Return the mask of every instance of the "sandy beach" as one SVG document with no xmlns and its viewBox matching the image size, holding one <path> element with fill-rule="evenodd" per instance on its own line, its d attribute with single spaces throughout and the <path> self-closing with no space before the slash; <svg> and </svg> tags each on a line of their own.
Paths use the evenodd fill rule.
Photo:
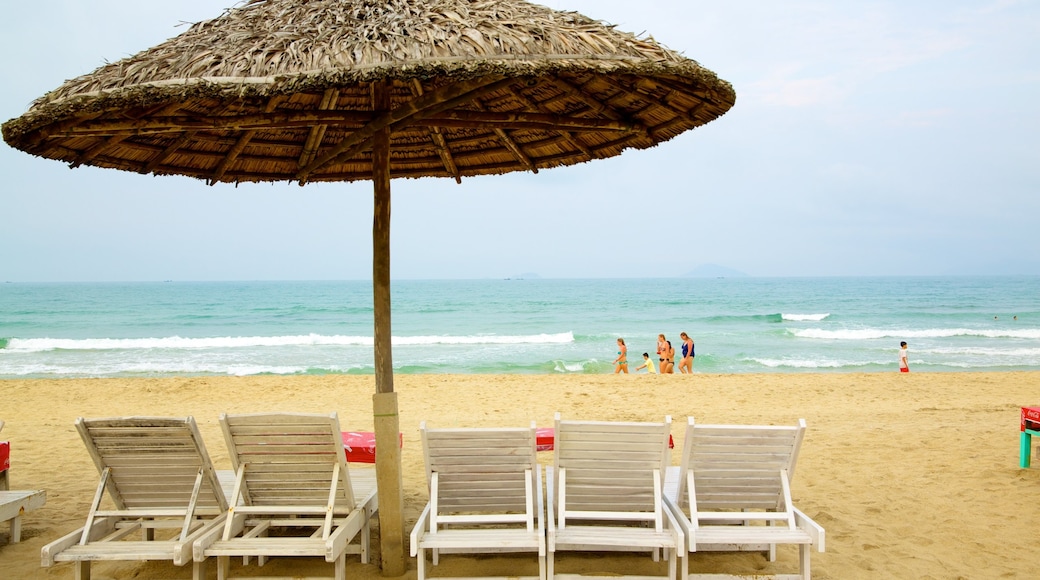
<svg viewBox="0 0 1040 580">
<path fill-rule="evenodd" d="M 1040 544 L 1040 468 L 1019 469 L 1019 407 L 1040 404 L 1040 372 L 868 374 L 796 374 L 667 376 L 533 375 L 401 375 L 394 378 L 400 406 L 406 527 L 409 531 L 427 498 L 418 428 L 420 421 L 444 426 L 551 426 L 554 411 L 572 419 L 650 421 L 672 415 L 674 441 L 680 448 L 688 415 L 703 423 L 792 424 L 804 417 L 809 427 L 793 482 L 794 503 L 827 529 L 826 553 L 812 553 L 814 577 L 824 579 L 945 578 L 1011 578 L 1031 576 Z M 344 430 L 371 430 L 374 377 L 332 376 L 283 377 L 266 376 L 145 379 L 31 380 L 0 381 L 0 417 L 7 422 L 0 439 L 11 441 L 11 489 L 46 489 L 47 505 L 24 516 L 21 544 L 10 544 L 9 526 L 0 526 L 0 579 L 73 578 L 70 565 L 40 568 L 40 547 L 81 525 L 99 477 L 73 427 L 75 418 L 144 415 L 196 417 L 217 469 L 231 468 L 217 421 L 219 414 L 276 411 L 338 413 Z M 178 568 L 169 563 L 103 562 L 93 565 L 94 579 L 191 578 L 191 567 Z M 646 557 L 631 555 L 570 556 L 560 565 L 590 573 L 630 570 L 660 571 Z M 774 568 L 758 554 L 693 556 L 694 570 L 763 573 Z M 255 572 L 275 575 L 332 574 L 332 566 L 319 560 L 275 560 Z M 432 573 L 481 574 L 503 565 L 491 559 L 454 557 Z M 373 580 L 381 577 L 377 564 L 363 565 L 348 557 L 348 576 Z M 782 547 L 779 564 L 789 566 L 797 555 L 794 547 Z M 409 560 L 407 578 L 415 578 L 415 561 Z M 543 463 L 551 464 L 552 452 L 543 452 Z"/>
</svg>

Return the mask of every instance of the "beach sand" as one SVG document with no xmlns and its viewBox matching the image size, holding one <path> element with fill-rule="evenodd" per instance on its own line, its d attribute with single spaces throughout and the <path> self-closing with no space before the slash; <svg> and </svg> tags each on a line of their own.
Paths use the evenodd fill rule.
<svg viewBox="0 0 1040 580">
<path fill-rule="evenodd" d="M 1040 372 L 891 374 L 797 374 L 660 376 L 566 375 L 405 375 L 395 377 L 404 442 L 402 453 L 406 530 L 410 530 L 427 497 L 418 424 L 426 419 L 432 427 L 552 425 L 554 411 L 577 420 L 658 421 L 671 414 L 676 445 L 681 447 L 688 415 L 701 423 L 790 424 L 806 418 L 808 429 L 792 484 L 795 504 L 826 528 L 826 552 L 812 552 L 812 572 L 817 579 L 945 578 L 1012 578 L 1034 576 L 1040 539 L 1040 468 L 1019 469 L 1019 407 L 1040 404 Z M 24 516 L 22 542 L 11 545 L 8 525 L 0 526 L 0 579 L 73 578 L 70 564 L 40 568 L 40 547 L 81 525 L 99 477 L 72 425 L 76 418 L 140 415 L 196 417 L 217 469 L 231 468 L 218 423 L 218 414 L 279 411 L 337 413 L 344 430 L 372 430 L 373 377 L 335 376 L 277 377 L 267 376 L 148 379 L 0 380 L 0 417 L 7 422 L 0 439 L 11 441 L 12 489 L 46 489 L 47 505 Z M 664 568 L 642 555 L 568 555 L 557 564 L 561 571 L 662 573 Z M 471 558 L 446 556 L 432 574 L 537 573 L 530 557 Z M 191 569 L 164 562 L 100 562 L 93 565 L 93 579 L 191 578 Z M 696 555 L 692 567 L 700 571 L 763 573 L 775 569 L 758 554 Z M 260 575 L 332 575 L 332 565 L 318 559 L 281 559 L 251 571 Z M 358 580 L 380 579 L 378 538 L 372 565 L 348 556 L 348 575 Z M 791 569 L 798 549 L 784 545 L 778 564 Z M 415 560 L 409 559 L 406 578 L 415 578 Z M 542 452 L 542 462 L 551 464 L 552 452 Z"/>
</svg>

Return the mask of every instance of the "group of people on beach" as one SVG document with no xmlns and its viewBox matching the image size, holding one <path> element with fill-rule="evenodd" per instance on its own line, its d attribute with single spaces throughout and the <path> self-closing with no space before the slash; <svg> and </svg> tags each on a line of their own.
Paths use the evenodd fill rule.
<svg viewBox="0 0 1040 580">
<path fill-rule="evenodd" d="M 664 334 L 659 334 L 656 353 L 658 357 L 658 361 L 661 374 L 674 374 L 676 352 L 670 341 L 667 340 Z M 682 341 L 679 368 L 681 374 L 692 374 L 693 363 L 695 357 L 694 342 L 686 332 L 681 332 L 680 337 Z M 618 349 L 617 358 L 612 362 L 615 366 L 615 374 L 622 373 L 629 374 L 629 365 L 627 355 L 627 347 L 623 338 L 617 338 Z M 643 352 L 644 363 L 634 370 L 639 371 L 645 369 L 651 374 L 658 374 L 654 362 L 648 352 Z"/>
</svg>

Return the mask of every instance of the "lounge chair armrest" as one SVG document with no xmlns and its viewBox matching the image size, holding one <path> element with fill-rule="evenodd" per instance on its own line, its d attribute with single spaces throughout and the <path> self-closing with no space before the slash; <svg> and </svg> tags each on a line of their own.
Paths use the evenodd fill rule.
<svg viewBox="0 0 1040 580">
<path fill-rule="evenodd" d="M 195 559 L 195 542 L 215 530 L 223 531 L 227 512 L 212 519 L 206 521 L 194 531 L 187 535 L 186 539 L 174 545 L 174 552 L 173 563 L 178 566 L 182 566 Z"/>
<path fill-rule="evenodd" d="M 544 539 L 546 536 L 546 526 L 543 514 L 545 512 L 542 484 L 542 466 L 537 464 L 537 484 L 535 487 L 535 510 L 536 524 L 539 535 Z M 545 541 L 538 552 L 540 556 L 544 556 Z"/>
<path fill-rule="evenodd" d="M 670 506 L 672 502 L 664 497 L 664 505 L 662 510 L 668 523 L 668 527 L 673 531 L 675 537 L 677 554 L 680 557 L 686 557 L 687 553 L 686 532 L 682 520 L 686 518 L 677 517 Z"/>
<path fill-rule="evenodd" d="M 555 552 L 556 529 L 555 504 L 554 470 L 553 466 L 545 466 L 546 495 L 545 502 L 547 519 L 546 520 L 547 543 L 549 552 Z"/>
<path fill-rule="evenodd" d="M 813 545 L 817 548 L 818 552 L 825 552 L 825 531 L 823 527 L 818 524 L 797 508 L 793 509 L 796 525 L 805 530 L 813 540 Z"/>
<path fill-rule="evenodd" d="M 79 543 L 82 538 L 84 528 L 82 527 L 44 546 L 41 550 L 41 566 L 46 567 L 51 566 L 55 564 L 54 557 L 66 549 Z M 89 541 L 94 541 L 112 532 L 115 528 L 115 519 L 106 517 L 94 520 L 89 536 Z"/>
<path fill-rule="evenodd" d="M 696 551 L 695 538 L 695 528 L 684 511 L 680 508 L 678 504 L 666 495 L 664 498 L 664 505 L 666 509 L 677 524 L 678 528 L 682 531 L 687 544 L 686 551 L 691 552 Z"/>
<path fill-rule="evenodd" d="M 417 557 L 419 543 L 422 537 L 426 532 L 429 524 L 431 505 L 429 501 L 418 518 L 410 534 L 410 549 L 411 557 Z"/>
<path fill-rule="evenodd" d="M 227 524 L 226 519 L 229 516 L 225 515 L 219 518 L 219 525 L 206 526 L 205 530 L 198 534 L 193 541 L 192 546 L 193 560 L 198 562 L 206 559 L 205 551 L 215 542 L 222 538 Z M 244 528 L 244 517 L 236 514 L 232 523 L 231 536 L 234 537 Z"/>
<path fill-rule="evenodd" d="M 335 562 L 340 556 L 344 554 L 349 543 L 365 526 L 367 510 L 362 508 L 353 510 L 347 516 L 334 520 L 332 527 L 333 531 L 326 540 L 326 553 L 325 557 L 327 562 Z"/>
<path fill-rule="evenodd" d="M 48 567 L 55 564 L 54 557 L 69 547 L 78 544 L 82 536 L 83 528 L 80 528 L 44 546 L 41 550 L 41 566 Z"/>
</svg>

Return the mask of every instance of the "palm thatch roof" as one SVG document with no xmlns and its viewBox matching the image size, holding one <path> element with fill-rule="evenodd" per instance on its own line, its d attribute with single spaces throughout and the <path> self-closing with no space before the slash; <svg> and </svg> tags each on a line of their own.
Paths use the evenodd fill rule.
<svg viewBox="0 0 1040 580">
<path fill-rule="evenodd" d="M 461 177 L 554 167 L 614 156 L 629 148 L 645 149 L 722 116 L 736 102 L 733 87 L 696 62 L 657 44 L 573 12 L 561 12 L 520 0 L 250 0 L 159 45 L 68 82 L 34 102 L 27 113 L 2 125 L 4 139 L 12 146 L 42 157 L 143 173 L 187 175 L 211 182 L 286 181 L 351 181 L 372 178 L 372 134 L 391 128 L 390 174 L 394 177 Z M 373 106 L 377 85 L 389 92 L 389 107 Z"/>
</svg>

